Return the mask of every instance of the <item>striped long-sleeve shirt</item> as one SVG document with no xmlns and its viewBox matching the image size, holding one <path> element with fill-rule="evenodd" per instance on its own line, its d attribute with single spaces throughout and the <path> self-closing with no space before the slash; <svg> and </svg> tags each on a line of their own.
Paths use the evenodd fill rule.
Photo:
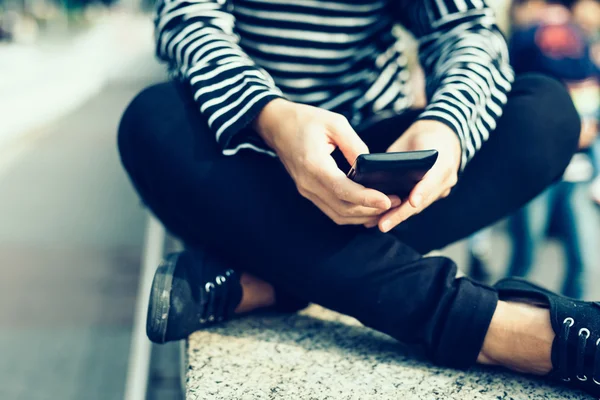
<svg viewBox="0 0 600 400">
<path fill-rule="evenodd" d="M 460 138 L 462 149 L 462 167 L 469 161 L 495 128 L 513 79 L 504 38 L 497 28 L 492 10 L 481 0 L 158 0 L 156 21 L 157 54 L 168 62 L 176 77 L 190 84 L 200 111 L 206 118 L 225 154 L 230 155 L 244 148 L 271 153 L 259 136 L 240 133 L 271 99 L 280 97 L 342 113 L 356 126 L 368 118 L 383 112 L 401 112 L 412 105 L 406 57 L 402 43 L 393 33 L 394 24 L 399 23 L 412 32 L 419 41 L 419 57 L 426 75 L 428 104 L 420 118 L 438 120 L 452 128 Z"/>
</svg>

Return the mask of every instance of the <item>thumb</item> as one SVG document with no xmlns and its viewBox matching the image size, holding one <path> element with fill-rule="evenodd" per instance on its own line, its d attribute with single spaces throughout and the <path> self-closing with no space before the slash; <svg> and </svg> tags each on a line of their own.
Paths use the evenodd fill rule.
<svg viewBox="0 0 600 400">
<path fill-rule="evenodd" d="M 331 138 L 338 147 L 350 165 L 353 165 L 357 157 L 362 154 L 368 154 L 369 150 L 367 146 L 355 131 L 347 120 L 347 119 L 340 115 L 338 121 L 332 126 L 331 133 Z"/>
<path fill-rule="evenodd" d="M 409 151 L 414 149 L 414 147 L 411 143 L 410 136 L 405 133 L 404 132 L 393 144 L 388 147 L 387 152 L 402 152 Z"/>
</svg>

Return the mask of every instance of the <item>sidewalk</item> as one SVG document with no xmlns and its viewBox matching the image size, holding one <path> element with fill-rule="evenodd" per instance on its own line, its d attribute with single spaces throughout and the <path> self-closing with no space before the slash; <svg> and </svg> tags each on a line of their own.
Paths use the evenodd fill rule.
<svg viewBox="0 0 600 400">
<path fill-rule="evenodd" d="M 477 367 L 466 371 L 438 367 L 427 361 L 423 354 L 404 346 L 387 336 L 362 326 L 354 319 L 316 306 L 312 306 L 298 315 L 265 315 L 239 319 L 192 334 L 188 340 L 186 377 L 187 385 L 186 399 L 243 400 L 309 399 L 314 400 L 443 400 L 548 400 L 593 399 L 583 393 L 555 385 L 536 378 L 516 374 L 502 369 Z"/>
<path fill-rule="evenodd" d="M 110 79 L 129 66 L 137 59 L 153 51 L 151 17 L 119 14 L 104 18 L 88 30 L 75 37 L 65 38 L 61 42 L 36 46 L 8 45 L 0 45 L 0 149 L 23 134 L 40 127 L 69 113 L 99 91 Z"/>
</svg>

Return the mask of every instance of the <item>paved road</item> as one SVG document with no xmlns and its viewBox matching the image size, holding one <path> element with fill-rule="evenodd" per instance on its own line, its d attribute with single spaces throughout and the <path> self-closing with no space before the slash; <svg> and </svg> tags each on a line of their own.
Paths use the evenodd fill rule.
<svg viewBox="0 0 600 400">
<path fill-rule="evenodd" d="M 145 224 L 145 214 L 120 167 L 115 144 L 115 134 L 120 114 L 127 103 L 147 81 L 139 79 L 112 85 L 73 114 L 29 136 L 15 147 L 25 152 L 11 165 L 0 170 L 0 250 L 3 276 L 0 282 L 0 398 L 8 400 L 93 400 L 123 399 L 134 304 L 138 280 L 139 262 Z M 160 392 L 171 394 L 162 398 L 174 399 L 161 373 L 164 369 L 153 372 Z M 12 154 L 0 154 L 9 158 Z"/>
</svg>

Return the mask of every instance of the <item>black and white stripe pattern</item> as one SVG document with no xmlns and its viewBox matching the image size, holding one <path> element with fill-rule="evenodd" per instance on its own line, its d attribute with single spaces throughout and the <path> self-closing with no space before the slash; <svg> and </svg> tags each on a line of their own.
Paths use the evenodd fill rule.
<svg viewBox="0 0 600 400">
<path fill-rule="evenodd" d="M 191 85 L 201 112 L 205 115 L 225 154 L 235 154 L 239 149 L 246 148 L 271 153 L 257 135 L 246 137 L 236 134 L 252 120 L 270 100 L 280 97 L 342 113 L 355 124 L 381 112 L 401 112 L 411 105 L 412 99 L 408 82 L 409 77 L 402 45 L 392 33 L 392 26 L 399 21 L 420 40 L 420 58 L 427 77 L 427 90 L 430 103 L 421 118 L 442 121 L 454 129 L 463 143 L 463 167 L 488 137 L 501 114 L 513 77 L 509 64 L 505 41 L 495 24 L 493 13 L 481 0 L 346 0 L 159 0 L 156 21 L 157 54 L 168 62 L 177 76 Z"/>
</svg>

